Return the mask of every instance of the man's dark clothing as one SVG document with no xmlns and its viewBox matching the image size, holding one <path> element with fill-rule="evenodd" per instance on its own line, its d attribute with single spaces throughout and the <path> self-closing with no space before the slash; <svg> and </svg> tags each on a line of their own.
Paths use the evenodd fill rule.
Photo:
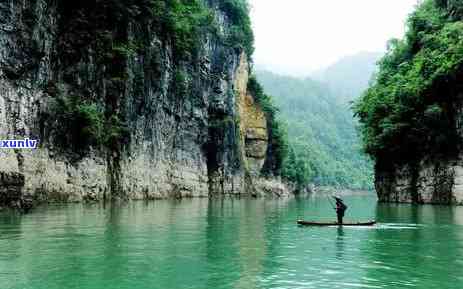
<svg viewBox="0 0 463 289">
<path fill-rule="evenodd" d="M 345 211 L 347 210 L 347 206 L 345 205 L 341 199 L 337 198 L 336 199 L 336 215 L 337 213 L 338 224 L 342 224 L 343 223 L 343 219 Z"/>
</svg>

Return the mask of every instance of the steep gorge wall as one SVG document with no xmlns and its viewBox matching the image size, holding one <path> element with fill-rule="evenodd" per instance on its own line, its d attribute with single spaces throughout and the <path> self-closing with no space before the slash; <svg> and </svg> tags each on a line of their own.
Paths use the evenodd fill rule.
<svg viewBox="0 0 463 289">
<path fill-rule="evenodd" d="M 423 0 L 418 4 L 415 11 L 409 15 L 404 40 L 390 40 L 387 52 L 379 62 L 379 69 L 375 79 L 362 97 L 355 106 L 355 113 L 360 119 L 362 136 L 365 150 L 375 161 L 376 189 L 381 202 L 404 202 L 418 204 L 428 203 L 437 204 L 463 204 L 463 89 L 461 82 L 463 75 L 463 5 L 462 1 L 446 0 Z"/>
<path fill-rule="evenodd" d="M 450 120 L 447 126 L 440 129 L 453 137 L 442 138 L 443 142 L 438 145 L 431 141 L 436 139 L 435 132 L 428 131 L 429 136 L 427 142 L 422 142 L 406 154 L 398 154 L 398 156 L 379 156 L 376 161 L 375 172 L 375 185 L 379 200 L 383 202 L 427 204 L 463 205 L 463 96 L 460 90 L 458 80 L 462 75 L 455 77 L 456 82 L 452 81 L 447 81 L 444 86 L 440 86 L 438 97 L 445 100 L 446 114 L 445 118 Z"/>
<path fill-rule="evenodd" d="M 451 82 L 447 82 L 445 88 L 441 88 L 442 95 L 446 95 L 446 99 L 450 100 L 448 112 L 448 118 L 453 121 L 444 129 L 456 137 L 445 140 L 441 146 L 432 147 L 427 143 L 422 143 L 406 156 L 402 156 L 402 160 L 389 157 L 378 157 L 375 168 L 375 186 L 380 202 L 427 204 L 463 205 L 463 96 L 458 90 L 458 84 Z"/>
<path fill-rule="evenodd" d="M 404 203 L 427 204 L 446 204 L 463 205 L 463 95 L 457 91 L 452 90 L 455 84 L 449 83 L 448 87 L 450 91 L 444 91 L 448 98 L 452 100 L 451 104 L 452 108 L 449 113 L 453 122 L 447 129 L 455 133 L 456 138 L 451 140 L 446 140 L 447 147 L 452 148 L 438 153 L 422 153 L 412 161 L 393 161 L 389 158 L 378 158 L 375 169 L 375 186 L 378 196 L 380 202 Z M 425 148 L 427 144 L 421 144 L 421 147 L 415 150 Z"/>
<path fill-rule="evenodd" d="M 428 204 L 459 204 L 463 205 L 463 162 L 456 160 L 437 160 L 431 161 L 422 161 L 417 165 L 404 164 L 386 168 L 376 169 L 375 185 L 379 200 L 381 202 Z"/>
<path fill-rule="evenodd" d="M 118 14 L 111 10 L 112 1 L 80 1 L 76 3 L 46 0 L 11 0 L 0 3 L 0 139 L 39 139 L 40 145 L 37 150 L 0 150 L 0 173 L 18 173 L 25 177 L 23 193 L 39 201 L 76 201 L 120 198 L 125 199 L 148 199 L 172 197 L 203 197 L 222 194 L 254 194 L 254 184 L 265 160 L 269 134 L 266 127 L 265 116 L 246 89 L 250 68 L 247 56 L 242 48 L 225 44 L 219 36 L 207 31 L 202 31 L 196 54 L 178 57 L 178 39 L 161 34 L 155 18 L 142 15 L 145 10 L 129 10 L 133 15 Z M 219 9 L 219 1 L 205 1 L 213 14 L 219 33 L 226 34 L 231 25 L 228 15 Z M 105 135 L 104 142 L 95 138 L 83 139 L 98 129 Z M 103 119 L 95 125 L 85 123 L 99 117 Z M 56 114 L 57 107 L 65 111 Z M 74 122 L 66 122 L 72 115 Z"/>
</svg>

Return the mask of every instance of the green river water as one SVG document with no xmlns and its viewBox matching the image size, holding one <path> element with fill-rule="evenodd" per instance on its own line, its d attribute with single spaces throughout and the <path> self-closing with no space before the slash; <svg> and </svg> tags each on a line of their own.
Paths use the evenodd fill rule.
<svg viewBox="0 0 463 289">
<path fill-rule="evenodd" d="M 407 205 L 377 205 L 374 196 L 345 197 L 349 208 L 345 218 L 355 220 L 377 219 L 381 224 L 373 228 L 333 227 L 312 228 L 296 226 L 295 221 L 300 218 L 315 220 L 334 220 L 335 216 L 326 198 L 322 197 L 296 200 L 218 200 L 198 199 L 175 201 L 134 202 L 124 205 L 80 204 L 40 207 L 30 214 L 22 216 L 10 213 L 0 213 L 0 289 L 130 288 L 137 289 L 153 288 L 166 289 L 186 288 L 211 289 L 240 288 L 244 289 L 267 288 L 463 288 L 463 208 L 431 206 L 414 207 Z"/>
</svg>

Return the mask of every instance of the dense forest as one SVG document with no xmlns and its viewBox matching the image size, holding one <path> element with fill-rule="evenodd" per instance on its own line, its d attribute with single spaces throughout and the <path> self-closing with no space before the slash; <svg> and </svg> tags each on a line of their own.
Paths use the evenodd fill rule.
<svg viewBox="0 0 463 289">
<path fill-rule="evenodd" d="M 318 81 L 308 78 L 302 79 L 279 75 L 265 71 L 257 71 L 257 77 L 267 93 L 273 96 L 276 105 L 280 110 L 280 120 L 286 127 L 288 134 L 288 154 L 283 167 L 283 176 L 302 185 L 311 184 L 356 189 L 370 189 L 372 185 L 372 164 L 361 152 L 361 146 L 357 136 L 356 121 L 353 119 L 349 101 L 359 96 L 366 87 L 372 73 L 377 54 L 366 53 L 341 60 L 323 72 L 319 72 L 317 78 L 335 79 L 341 72 L 354 78 L 351 82 L 350 90 L 346 89 L 343 82 L 335 83 Z"/>
<path fill-rule="evenodd" d="M 458 114 L 456 110 L 460 101 L 461 81 L 463 62 L 463 6 L 460 1 L 426 0 L 418 6 L 416 11 L 408 17 L 406 37 L 402 40 L 393 39 L 389 42 L 388 51 L 379 64 L 380 69 L 373 83 L 354 108 L 360 119 L 364 150 L 379 163 L 415 163 L 427 155 L 447 157 L 456 154 L 458 143 Z"/>
</svg>

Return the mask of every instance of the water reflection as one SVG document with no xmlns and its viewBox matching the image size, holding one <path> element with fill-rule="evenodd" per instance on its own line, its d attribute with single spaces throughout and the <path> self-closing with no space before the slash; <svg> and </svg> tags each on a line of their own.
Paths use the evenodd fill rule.
<svg viewBox="0 0 463 289">
<path fill-rule="evenodd" d="M 40 208 L 27 216 L 0 215 L 0 288 L 13 289 L 110 288 L 164 289 L 203 288 L 225 289 L 246 288 L 311 288 L 324 289 L 361 287 L 374 288 L 401 288 L 414 286 L 420 288 L 460 288 L 463 283 L 461 271 L 463 264 L 463 208 L 397 205 L 376 205 L 374 198 L 353 197 L 345 199 L 350 209 L 346 218 L 352 220 L 365 220 L 375 218 L 382 224 L 369 228 L 341 227 L 306 228 L 295 226 L 296 219 L 333 220 L 334 214 L 326 198 L 295 200 L 248 200 L 226 199 L 143 202 L 135 202 L 125 205 L 109 204 L 105 207 L 77 205 Z"/>
<path fill-rule="evenodd" d="M 336 257 L 338 260 L 342 260 L 343 259 L 344 251 L 344 245 L 345 247 L 344 240 L 345 235 L 344 228 L 341 226 L 340 225 L 337 229 L 336 248 Z"/>
<path fill-rule="evenodd" d="M 239 265 L 236 261 L 238 257 L 237 243 L 235 239 L 238 235 L 238 223 L 239 219 L 236 214 L 233 200 L 227 202 L 223 199 L 212 199 L 209 203 L 207 210 L 206 241 L 206 260 L 208 276 L 206 288 L 211 288 L 217 284 L 222 284 L 221 288 L 232 288 L 232 286 L 241 275 L 238 273 Z M 216 274 L 222 270 L 223 274 Z"/>
<path fill-rule="evenodd" d="M 461 271 L 458 262 L 463 256 L 462 252 L 463 246 L 461 236 L 454 220 L 456 212 L 460 212 L 462 208 L 435 206 L 422 206 L 378 204 L 376 212 L 376 217 L 383 225 L 369 233 L 364 243 L 363 251 L 369 260 L 366 272 L 366 284 L 387 287 L 400 287 L 411 286 L 421 288 L 452 288 L 456 284 L 461 284 Z"/>
<path fill-rule="evenodd" d="M 263 231 L 264 227 L 265 211 L 263 202 L 246 202 L 240 213 L 239 231 L 238 235 L 239 241 L 239 255 L 237 260 L 240 264 L 241 272 L 241 276 L 233 288 L 240 289 L 250 289 L 258 287 L 258 281 L 257 276 L 259 276 L 263 270 L 263 260 L 266 253 L 266 242 Z"/>
<path fill-rule="evenodd" d="M 23 235 L 21 221 L 22 220 L 20 215 L 9 212 L 0 212 L 0 273 L 11 276 L 16 279 L 18 274 L 11 265 L 12 263 L 16 263 L 21 256 L 22 247 L 21 244 L 21 240 Z"/>
<path fill-rule="evenodd" d="M 104 264 L 113 264 L 110 266 L 102 266 L 102 272 L 95 272 L 99 275 L 102 274 L 102 280 L 109 280 L 113 279 L 117 283 L 124 282 L 120 278 L 126 274 L 128 270 L 128 250 L 127 245 L 122 239 L 124 235 L 122 231 L 125 228 L 122 226 L 122 211 L 121 204 L 113 204 L 105 207 L 105 215 L 106 223 L 104 232 L 102 238 L 104 246 L 102 248 L 102 257 L 101 262 Z M 94 250 L 99 248 L 91 248 Z"/>
</svg>

